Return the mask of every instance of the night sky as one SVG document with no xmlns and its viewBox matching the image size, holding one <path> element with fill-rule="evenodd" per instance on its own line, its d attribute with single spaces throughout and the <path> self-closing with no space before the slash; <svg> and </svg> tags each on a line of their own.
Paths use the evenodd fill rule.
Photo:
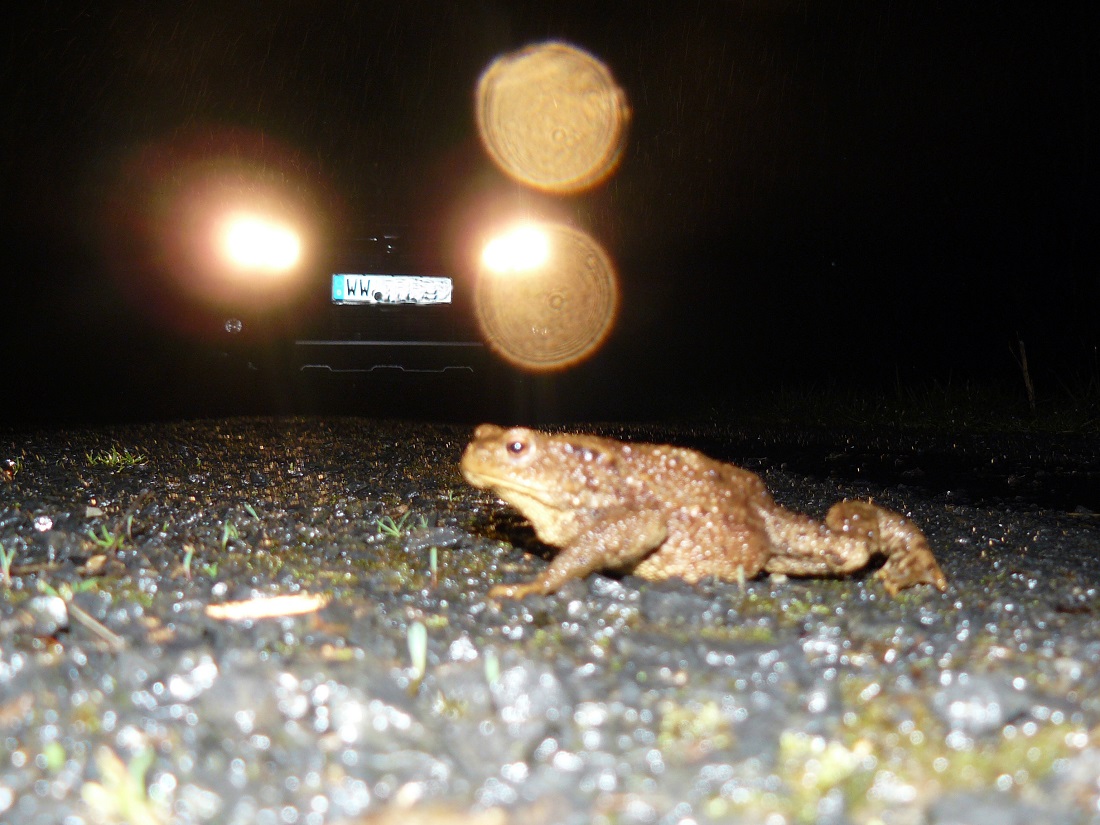
<svg viewBox="0 0 1100 825">
<path fill-rule="evenodd" d="M 159 378 L 197 342 L 148 313 L 113 233 L 134 177 L 154 149 L 166 165 L 205 151 L 230 152 L 306 200 L 327 232 L 335 235 L 377 219 L 409 223 L 442 249 L 491 197 L 510 198 L 522 209 L 559 214 L 598 237 L 617 264 L 622 296 L 621 316 L 606 349 L 579 372 L 608 375 L 642 395 L 678 394 L 687 399 L 790 384 L 847 382 L 876 388 L 907 384 L 1020 381 L 1012 350 L 1024 340 L 1038 389 L 1081 386 L 1100 377 L 1098 311 L 1095 48 L 1099 31 L 1089 4 L 883 0 L 877 3 L 795 2 L 291 2 L 29 2 L 2 12 L 3 184 L 3 367 L 9 410 L 76 410 L 105 399 L 180 392 Z M 484 156 L 474 125 L 473 93 L 479 74 L 495 56 L 548 38 L 569 41 L 605 60 L 629 99 L 633 117 L 622 164 L 608 182 L 578 197 L 550 198 L 514 186 Z"/>
</svg>

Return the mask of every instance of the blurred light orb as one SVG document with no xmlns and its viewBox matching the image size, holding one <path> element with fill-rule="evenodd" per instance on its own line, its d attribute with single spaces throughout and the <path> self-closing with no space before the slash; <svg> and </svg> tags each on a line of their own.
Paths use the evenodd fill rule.
<svg viewBox="0 0 1100 825">
<path fill-rule="evenodd" d="M 487 243 L 482 254 L 482 263 L 492 271 L 498 273 L 527 271 L 544 265 L 548 261 L 550 241 L 546 232 L 536 224 L 522 224 L 494 238 Z"/>
<path fill-rule="evenodd" d="M 224 249 L 230 263 L 243 270 L 281 273 L 292 269 L 299 261 L 301 254 L 301 241 L 299 235 L 289 227 L 272 220 L 255 215 L 237 214 L 227 219 L 224 229 Z"/>
<path fill-rule="evenodd" d="M 613 326 L 617 314 L 619 297 L 617 278 L 609 257 L 596 241 L 583 232 L 561 224 L 542 223 L 534 227 L 546 238 L 547 255 L 541 264 L 523 269 L 494 267 L 483 258 L 475 294 L 475 304 L 479 325 L 488 344 L 504 358 L 520 368 L 535 372 L 560 370 L 574 365 L 594 354 L 603 343 Z"/>
<path fill-rule="evenodd" d="M 307 311 L 311 268 L 325 247 L 329 213 L 327 183 L 306 174 L 301 151 L 257 130 L 221 127 L 201 120 L 122 151 L 104 169 L 104 180 L 96 217 L 103 268 L 113 276 L 132 310 L 149 318 L 155 325 L 201 339 L 221 335 L 223 320 Z"/>
<path fill-rule="evenodd" d="M 589 188 L 604 180 L 618 166 L 631 113 L 625 96 L 609 70 L 596 56 L 563 42 L 550 42 L 531 46 L 496 58 L 479 78 L 476 96 L 476 118 L 481 139 L 494 162 L 506 173 L 523 184 L 558 194 L 573 194 Z"/>
</svg>

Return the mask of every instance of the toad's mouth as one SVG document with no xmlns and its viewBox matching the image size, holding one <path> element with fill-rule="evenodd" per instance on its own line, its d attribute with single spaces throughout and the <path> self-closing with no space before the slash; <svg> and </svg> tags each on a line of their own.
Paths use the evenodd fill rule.
<svg viewBox="0 0 1100 825">
<path fill-rule="evenodd" d="M 512 479 L 478 471 L 463 465 L 461 469 L 464 477 L 471 485 L 480 489 L 492 490 L 501 498 L 507 501 L 512 501 L 518 499 L 535 502 L 548 509 L 560 509 L 559 505 L 551 495 L 543 488 Z"/>
</svg>

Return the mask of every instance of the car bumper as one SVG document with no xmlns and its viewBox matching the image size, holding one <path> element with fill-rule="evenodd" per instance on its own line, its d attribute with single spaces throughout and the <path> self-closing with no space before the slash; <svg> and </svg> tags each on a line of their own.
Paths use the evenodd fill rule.
<svg viewBox="0 0 1100 825">
<path fill-rule="evenodd" d="M 293 341 L 288 365 L 291 373 L 350 373 L 479 373 L 488 367 L 489 355 L 481 341 L 412 341 L 304 339 Z"/>
</svg>

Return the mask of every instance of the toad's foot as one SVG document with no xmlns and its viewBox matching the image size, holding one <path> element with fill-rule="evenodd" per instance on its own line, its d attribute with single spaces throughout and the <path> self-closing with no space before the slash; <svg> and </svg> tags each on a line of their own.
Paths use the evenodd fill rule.
<svg viewBox="0 0 1100 825">
<path fill-rule="evenodd" d="M 885 588 L 891 596 L 896 596 L 899 591 L 916 585 L 927 584 L 934 586 L 942 593 L 946 590 L 947 580 L 937 563 L 930 549 L 926 546 L 910 548 L 908 552 L 891 556 L 875 575 L 882 581 Z"/>
<path fill-rule="evenodd" d="M 895 596 L 903 589 L 927 583 L 944 593 L 948 581 L 939 566 L 924 535 L 915 525 L 900 514 L 869 502 L 846 500 L 833 506 L 827 515 L 826 522 L 831 531 L 865 540 L 871 552 L 886 555 L 886 561 L 876 574 L 890 595 Z"/>
</svg>

